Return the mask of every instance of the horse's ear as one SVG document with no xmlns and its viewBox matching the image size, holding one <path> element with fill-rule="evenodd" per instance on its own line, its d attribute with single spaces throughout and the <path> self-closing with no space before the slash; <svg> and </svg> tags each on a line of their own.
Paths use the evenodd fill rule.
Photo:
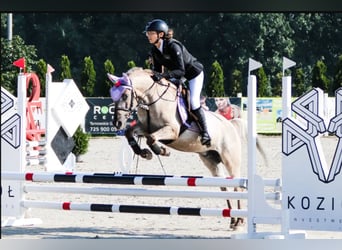
<svg viewBox="0 0 342 250">
<path fill-rule="evenodd" d="M 109 73 L 107 73 L 108 78 L 109 78 L 112 83 L 116 83 L 120 78 L 116 76 Z"/>
<path fill-rule="evenodd" d="M 121 74 L 123 75 L 123 80 L 128 83 L 130 83 L 130 80 L 127 74 L 125 73 Z"/>
</svg>

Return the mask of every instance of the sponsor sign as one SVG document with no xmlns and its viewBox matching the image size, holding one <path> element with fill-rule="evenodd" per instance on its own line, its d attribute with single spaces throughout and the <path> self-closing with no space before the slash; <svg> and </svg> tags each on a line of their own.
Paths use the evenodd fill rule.
<svg viewBox="0 0 342 250">
<path fill-rule="evenodd" d="M 93 135 L 101 134 L 102 135 L 106 134 L 110 135 L 111 134 L 115 134 L 115 129 L 113 125 L 114 113 L 114 106 L 111 105 L 113 101 L 109 98 L 85 98 L 90 108 L 86 116 L 85 121 L 85 131 Z"/>
<path fill-rule="evenodd" d="M 115 134 L 115 129 L 112 124 L 114 117 L 114 106 L 111 105 L 113 101 L 109 98 L 85 98 L 90 108 L 85 119 L 85 131 L 94 135 L 98 134 L 105 135 L 111 135 Z M 257 133 L 270 134 L 282 134 L 282 98 L 257 98 L 257 106 L 256 110 L 257 124 Z M 247 98 L 243 97 L 222 97 L 229 100 L 230 104 L 234 107 L 234 114 L 238 114 L 239 118 L 247 119 L 247 111 L 248 105 Z M 325 104 L 323 110 L 324 119 L 326 120 L 332 117 L 335 110 L 334 98 L 324 98 Z M 214 112 L 217 111 L 217 106 L 214 97 L 207 97 L 204 101 L 205 108 Z M 301 119 L 296 113 L 292 114 L 299 119 Z"/>
<path fill-rule="evenodd" d="M 323 92 L 319 89 L 313 89 L 292 103 L 292 110 L 296 115 L 302 119 L 300 123 L 297 118 L 286 118 L 283 122 L 282 136 L 283 142 L 282 146 L 283 158 L 282 171 L 283 185 L 282 189 L 283 193 L 283 209 L 288 209 L 290 218 L 290 229 L 297 229 L 337 231 L 342 231 L 342 194 L 340 191 L 342 188 L 342 87 L 336 93 L 336 98 L 335 115 L 326 122 L 323 110 Z M 332 136 L 331 141 L 335 146 L 335 152 L 325 152 L 320 141 L 320 136 L 328 131 Z"/>
</svg>

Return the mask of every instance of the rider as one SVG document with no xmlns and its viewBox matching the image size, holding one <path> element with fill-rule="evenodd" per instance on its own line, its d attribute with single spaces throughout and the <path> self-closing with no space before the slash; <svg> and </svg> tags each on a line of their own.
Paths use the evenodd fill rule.
<svg viewBox="0 0 342 250">
<path fill-rule="evenodd" d="M 155 73 L 152 77 L 154 81 L 159 81 L 163 78 L 169 79 L 174 78 L 178 79 L 185 78 L 189 82 L 191 111 L 196 118 L 198 124 L 201 131 L 201 141 L 202 145 L 210 146 L 211 142 L 210 136 L 208 133 L 207 126 L 205 118 L 205 114 L 200 105 L 200 96 L 203 85 L 204 75 L 203 70 L 203 66 L 196 58 L 191 55 L 182 43 L 175 39 L 167 37 L 168 25 L 162 19 L 154 19 L 146 25 L 144 32 L 148 39 L 149 43 L 153 45 L 151 51 L 151 55 L 153 59 L 153 69 Z M 163 67 L 165 67 L 169 70 L 163 72 Z"/>
</svg>

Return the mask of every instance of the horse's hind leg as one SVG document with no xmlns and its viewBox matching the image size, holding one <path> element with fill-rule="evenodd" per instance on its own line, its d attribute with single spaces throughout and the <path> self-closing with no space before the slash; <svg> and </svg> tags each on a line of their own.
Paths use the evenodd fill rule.
<svg viewBox="0 0 342 250">
<path fill-rule="evenodd" d="M 208 152 L 205 154 L 199 154 L 200 158 L 206 166 L 211 173 L 212 176 L 217 177 L 225 177 L 225 175 L 222 170 L 219 166 L 220 161 L 218 157 L 217 159 L 216 153 L 214 154 Z M 235 229 L 239 219 L 237 219 L 234 217 L 232 217 L 230 223 L 230 228 Z M 227 201 L 227 207 L 230 209 L 234 208 L 233 207 L 231 202 L 228 198 Z M 221 191 L 227 192 L 226 191 L 228 190 L 227 187 L 220 187 Z M 238 209 L 240 209 L 240 204 L 238 200 Z"/>
<path fill-rule="evenodd" d="M 238 145 L 234 145 L 236 146 L 233 148 L 237 150 L 235 152 L 231 152 L 225 151 L 221 154 L 222 161 L 227 170 L 232 178 L 240 177 L 241 156 L 241 149 L 239 149 Z M 240 217 L 236 218 L 232 216 L 231 223 L 231 228 L 236 229 L 240 226 L 244 226 L 244 219 Z M 241 200 L 237 199 L 237 209 L 241 209 Z M 239 187 L 234 187 L 234 192 L 240 191 L 242 189 Z M 230 208 L 232 207 L 229 200 L 227 200 L 228 206 Z"/>
<path fill-rule="evenodd" d="M 222 161 L 231 177 L 240 177 L 240 158 L 238 154 L 236 156 L 238 157 L 226 157 L 230 155 L 228 151 L 225 151 L 220 157 L 217 152 L 210 151 L 205 154 L 200 154 L 201 159 L 214 177 L 225 177 L 225 175 L 221 169 L 219 168 L 218 164 Z M 244 218 L 238 218 L 232 217 L 231 220 L 230 227 L 235 230 L 240 226 L 244 225 Z M 229 209 L 233 209 L 232 203 L 228 198 L 227 205 Z M 237 209 L 241 209 L 241 201 L 237 199 Z M 227 187 L 219 187 L 223 191 L 228 191 Z M 239 191 L 239 187 L 235 187 L 233 191 Z"/>
</svg>

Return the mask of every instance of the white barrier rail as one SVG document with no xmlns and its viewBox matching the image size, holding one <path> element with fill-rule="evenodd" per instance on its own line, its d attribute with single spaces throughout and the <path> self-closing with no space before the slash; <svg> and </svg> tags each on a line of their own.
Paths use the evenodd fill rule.
<svg viewBox="0 0 342 250">
<path fill-rule="evenodd" d="M 248 199 L 248 192 L 227 192 L 211 191 L 189 190 L 168 190 L 154 189 L 132 188 L 124 188 L 102 187 L 86 187 L 64 186 L 38 185 L 24 185 L 23 188 L 24 192 L 28 193 L 32 192 L 47 193 L 53 192 L 54 193 L 64 193 L 81 194 L 100 195 L 133 196 L 163 197 L 194 198 L 221 199 Z M 276 201 L 280 200 L 280 192 L 273 192 L 271 193 L 265 193 L 265 199 Z"/>
</svg>

